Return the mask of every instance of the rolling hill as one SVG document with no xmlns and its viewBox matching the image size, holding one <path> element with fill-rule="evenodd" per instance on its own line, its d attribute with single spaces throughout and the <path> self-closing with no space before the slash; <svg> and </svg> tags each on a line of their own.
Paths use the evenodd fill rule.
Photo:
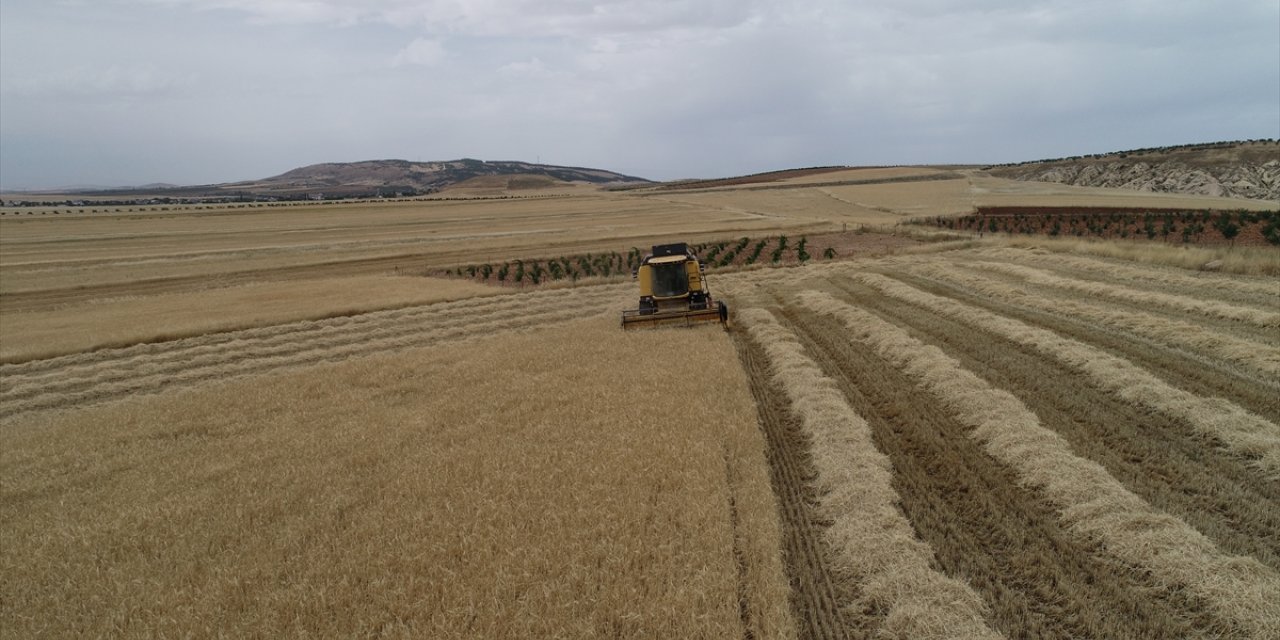
<svg viewBox="0 0 1280 640">
<path fill-rule="evenodd" d="M 1280 140 L 1256 140 L 1171 146 L 1020 163 L 987 167 L 992 175 L 1013 179 L 1063 183 L 1080 186 L 1125 188 L 1144 191 L 1177 193 L 1280 201 Z"/>
<path fill-rule="evenodd" d="M 298 168 L 276 176 L 256 181 L 220 185 L 223 189 L 244 190 L 259 194 L 325 193 L 330 196 L 354 193 L 421 193 L 437 191 L 478 178 L 493 176 L 506 176 L 523 184 L 553 184 L 559 182 L 582 182 L 598 184 L 629 183 L 648 183 L 645 179 L 600 169 L 548 165 L 516 161 L 487 161 L 466 158 L 458 160 L 419 162 L 403 160 L 379 160 L 343 163 L 324 163 Z"/>
</svg>

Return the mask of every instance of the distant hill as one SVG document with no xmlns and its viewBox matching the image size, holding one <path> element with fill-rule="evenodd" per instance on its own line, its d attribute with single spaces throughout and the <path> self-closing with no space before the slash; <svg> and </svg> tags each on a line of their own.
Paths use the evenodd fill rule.
<svg viewBox="0 0 1280 640">
<path fill-rule="evenodd" d="M 436 192 L 458 185 L 483 185 L 490 188 L 509 189 L 538 189 L 574 182 L 606 185 L 649 184 L 649 180 L 600 169 L 548 165 L 516 161 L 483 161 L 472 158 L 447 161 L 414 162 L 403 160 L 377 160 L 343 163 L 324 163 L 297 168 L 279 175 L 258 180 L 193 186 L 158 184 L 121 188 L 89 187 L 42 192 L 84 196 L 125 198 L 151 196 L 178 198 L 219 198 L 242 197 L 292 199 L 416 195 Z"/>
<path fill-rule="evenodd" d="M 1053 182 L 1082 186 L 1123 188 L 1154 192 L 1164 192 L 1280 201 L 1280 140 L 1256 140 L 1211 143 L 1153 148 L 993 166 L 985 168 L 992 175 L 1022 180 Z"/>
<path fill-rule="evenodd" d="M 344 163 L 324 163 L 298 168 L 273 177 L 255 181 L 218 185 L 223 190 L 241 190 L 261 195 L 311 193 L 338 195 L 381 193 L 424 193 L 442 190 L 452 186 L 490 176 L 506 176 L 516 183 L 516 188 L 531 188 L 535 186 L 552 186 L 561 182 L 582 182 L 600 184 L 649 183 L 645 179 L 599 169 L 548 165 L 516 161 L 485 161 L 473 159 L 461 159 L 449 161 L 415 162 L 403 160 L 379 160 Z"/>
</svg>

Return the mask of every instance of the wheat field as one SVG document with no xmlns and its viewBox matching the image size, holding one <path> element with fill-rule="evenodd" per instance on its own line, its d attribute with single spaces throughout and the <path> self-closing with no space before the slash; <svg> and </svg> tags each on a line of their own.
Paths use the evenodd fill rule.
<svg viewBox="0 0 1280 640">
<path fill-rule="evenodd" d="M 916 215 L 967 212 L 974 204 L 1128 202 L 1160 207 L 1178 198 L 1009 182 L 963 171 L 896 168 L 828 172 L 765 185 L 626 192 L 575 189 L 542 197 L 176 210 L 144 209 L 0 217 L 0 637 L 878 638 L 1271 638 L 1280 636 L 1280 289 L 1272 272 L 1276 251 L 1184 250 L 1146 244 L 937 236 L 891 226 Z M 888 243 L 883 251 L 791 266 L 735 265 L 709 273 L 712 290 L 732 307 L 731 327 L 621 332 L 617 316 L 637 295 L 626 277 L 505 287 L 441 274 L 467 264 L 620 250 L 666 240 L 715 243 L 843 229 L 946 241 Z"/>
<path fill-rule="evenodd" d="M 783 366 L 773 352 L 781 342 L 815 365 L 812 374 L 868 426 L 871 454 L 887 457 L 898 509 L 943 574 L 976 590 L 989 628 L 1008 637 L 1199 637 L 1268 638 L 1280 633 L 1280 517 L 1280 378 L 1262 367 L 1280 342 L 1270 322 L 1280 294 L 1273 279 L 1207 274 L 1080 254 L 1060 256 L 995 244 L 804 268 L 739 274 L 726 283 L 742 316 L 765 315 L 772 324 L 766 336 L 750 328 L 737 339 L 763 371 Z M 782 386 L 756 386 L 757 402 L 778 407 L 763 414 L 775 467 L 808 452 L 810 473 L 823 478 L 829 444 L 816 438 L 794 440 L 787 415 L 813 413 Z M 829 568 L 834 597 L 856 606 L 831 612 L 822 624 L 893 637 L 932 637 L 927 632 L 897 633 L 892 605 L 868 604 L 870 579 L 849 587 Z M 819 513 L 784 516 L 784 530 L 836 547 L 838 523 L 813 532 Z M 1259 356 L 1249 367 L 1221 345 L 1246 341 Z M 830 611 L 817 591 L 812 610 Z M 809 626 L 808 637 L 827 637 L 818 624 Z M 1114 317 L 1143 320 L 1112 325 L 1101 321 Z M 865 474 L 847 483 L 864 492 Z M 1164 283 L 1178 283 L 1177 294 L 1164 289 Z M 873 554 L 874 543 L 856 551 Z"/>
</svg>

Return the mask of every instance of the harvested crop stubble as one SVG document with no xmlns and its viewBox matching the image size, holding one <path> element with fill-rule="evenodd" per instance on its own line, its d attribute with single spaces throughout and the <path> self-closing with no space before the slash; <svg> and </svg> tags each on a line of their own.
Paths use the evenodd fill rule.
<svg viewBox="0 0 1280 640">
<path fill-rule="evenodd" d="M 1280 347 L 1229 336 L 1196 324 L 1174 320 L 1145 313 L 1129 312 L 1081 301 L 1045 298 L 1021 287 L 968 272 L 965 266 L 954 262 L 944 265 L 923 264 L 909 268 L 910 272 L 959 285 L 1003 301 L 1091 321 L 1178 349 L 1190 349 L 1233 364 L 1267 380 L 1280 379 Z"/>
<path fill-rule="evenodd" d="M 832 522 L 826 536 L 838 554 L 839 570 L 852 578 L 870 601 L 871 609 L 888 611 L 878 635 L 895 638 L 1002 638 L 986 625 L 984 603 L 968 585 L 931 569 L 933 551 L 915 536 L 910 523 L 899 510 L 899 497 L 891 485 L 892 467 L 887 457 L 876 448 L 866 422 L 851 409 L 833 383 L 807 355 L 795 336 L 781 326 L 768 310 L 753 308 L 738 312 L 738 318 L 769 357 L 771 374 L 787 395 L 810 440 L 822 510 Z"/>
<path fill-rule="evenodd" d="M 1068 267 L 1096 274 L 1105 278 L 1173 286 L 1190 289 L 1205 294 L 1226 291 L 1250 297 L 1271 308 L 1280 308 L 1280 289 L 1272 278 L 1256 278 L 1250 279 L 1246 276 L 1235 276 L 1229 277 L 1202 271 L 1189 271 L 1158 265 L 1138 266 L 1100 257 L 1091 257 L 1061 253 L 1049 253 L 1043 250 L 1005 249 L 989 249 L 976 252 L 980 255 L 1016 262 L 1048 267 Z"/>
<path fill-rule="evenodd" d="M 1131 303 L 1158 305 L 1171 309 L 1242 322 L 1265 328 L 1280 328 L 1280 313 L 1272 312 L 1214 301 L 1208 301 L 1182 296 L 1138 290 L 1110 284 L 1058 277 L 1040 269 L 1005 263 L 978 261 L 971 263 L 985 269 L 1019 277 L 1030 283 L 1065 289 Z"/>
<path fill-rule="evenodd" d="M 435 345 L 145 397 L 85 410 L 23 415 L 0 424 L 0 635 L 15 637 L 138 636 L 497 638 L 795 638 L 781 558 L 777 512 L 748 385 L 725 333 L 709 331 L 620 332 L 612 315 L 527 332 L 490 335 L 464 345 Z"/>
<path fill-rule="evenodd" d="M 1074 455 L 1064 439 L 1040 425 L 1038 417 L 1010 393 L 992 387 L 936 347 L 923 344 L 898 327 L 819 291 L 804 291 L 796 297 L 808 309 L 838 318 L 849 328 L 851 337 L 872 347 L 882 357 L 900 367 L 922 387 L 952 409 L 959 420 L 973 429 L 972 436 L 980 441 L 989 454 L 1015 470 L 1027 485 L 1036 489 L 1059 508 L 1063 521 L 1081 534 L 1104 541 L 1109 552 L 1150 572 L 1154 580 L 1171 588 L 1184 588 L 1205 601 L 1226 623 L 1214 631 L 1230 637 L 1274 638 L 1280 635 L 1280 574 L 1252 558 L 1227 555 L 1184 521 L 1157 510 L 1124 487 L 1100 465 Z"/>
<path fill-rule="evenodd" d="M 28 411 L 85 404 L 215 380 L 483 336 L 500 332 L 536 328 L 548 322 L 565 321 L 604 311 L 617 296 L 617 288 L 605 286 L 550 292 L 536 292 L 487 297 L 324 320 L 300 322 L 66 356 L 0 367 L 6 383 L 0 390 L 0 418 Z"/>
<path fill-rule="evenodd" d="M 994 239 L 993 244 L 1016 247 L 1043 249 L 1059 253 L 1083 254 L 1108 259 L 1118 259 L 1126 262 L 1194 270 L 1203 268 L 1213 262 L 1221 272 L 1251 276 L 1280 276 L 1280 253 L 1271 247 L 1206 247 L 1174 246 L 1150 242 L 1122 242 L 1039 237 L 1035 238 L 1014 238 Z"/>
<path fill-rule="evenodd" d="M 863 273 L 852 277 L 888 296 L 949 316 L 1004 337 L 1016 343 L 1029 346 L 1086 374 L 1094 384 L 1119 396 L 1129 403 L 1139 404 L 1184 421 L 1238 453 L 1256 459 L 1254 463 L 1273 479 L 1280 479 L 1280 427 L 1224 399 L 1201 397 L 1171 386 L 1149 371 L 1102 350 L 1039 328 L 949 299 L 933 295 L 879 274 Z"/>
<path fill-rule="evenodd" d="M 0 320 L 5 326 L 4 340 L 0 344 L 0 362 L 19 362 L 96 349 L 125 346 L 297 321 L 319 319 L 504 293 L 502 289 L 465 281 L 434 278 L 379 275 L 251 284 L 200 291 L 97 301 L 50 310 L 19 312 L 0 311 Z"/>
</svg>

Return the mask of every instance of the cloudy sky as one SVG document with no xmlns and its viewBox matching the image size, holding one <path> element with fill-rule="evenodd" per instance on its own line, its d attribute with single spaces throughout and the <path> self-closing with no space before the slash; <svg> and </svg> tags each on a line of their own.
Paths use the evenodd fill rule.
<svg viewBox="0 0 1280 640">
<path fill-rule="evenodd" d="M 604 168 L 655 179 L 722 176 L 799 166 L 1011 161 L 1191 142 L 1280 137 L 1280 2 L 1271 0 L 350 0 L 0 0 L 0 188 L 170 183 L 197 184 L 266 177 L 310 163 L 389 158 L 519 160 Z"/>
</svg>

